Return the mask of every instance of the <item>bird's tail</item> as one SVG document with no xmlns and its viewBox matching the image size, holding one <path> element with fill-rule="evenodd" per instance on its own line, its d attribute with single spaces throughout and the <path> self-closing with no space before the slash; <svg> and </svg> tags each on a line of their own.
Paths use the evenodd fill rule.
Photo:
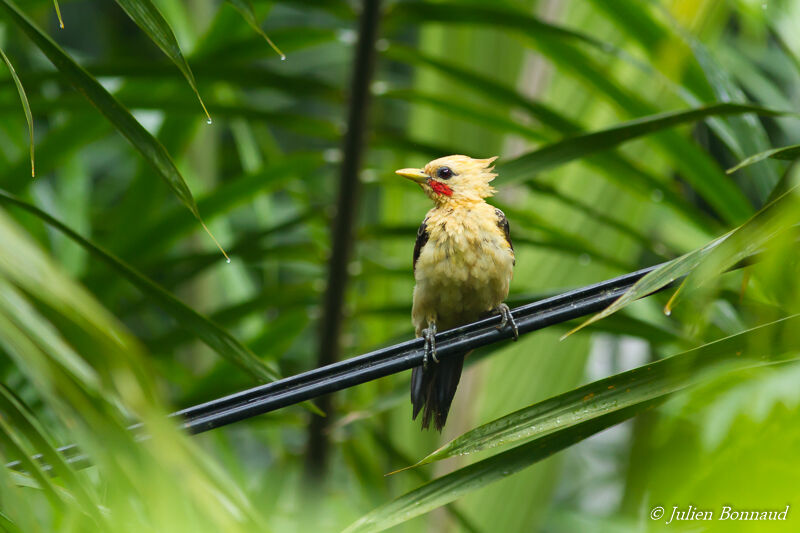
<svg viewBox="0 0 800 533">
<path fill-rule="evenodd" d="M 415 419 L 424 406 L 422 421 L 422 429 L 428 429 L 432 420 L 436 429 L 441 432 L 444 425 L 462 373 L 464 359 L 468 353 L 443 358 L 439 363 L 432 362 L 427 368 L 417 367 L 412 370 L 411 387 L 411 400 L 413 408 L 413 419 Z"/>
</svg>

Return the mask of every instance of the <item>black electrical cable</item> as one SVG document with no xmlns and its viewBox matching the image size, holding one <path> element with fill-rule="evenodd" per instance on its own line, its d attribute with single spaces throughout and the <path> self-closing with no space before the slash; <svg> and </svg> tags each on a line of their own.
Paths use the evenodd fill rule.
<svg viewBox="0 0 800 533">
<path fill-rule="evenodd" d="M 172 415 L 183 419 L 182 427 L 192 434 L 200 433 L 285 407 L 419 366 L 423 363 L 423 339 L 414 339 L 250 389 L 176 412 Z M 658 265 L 521 306 L 512 310 L 520 335 L 574 319 L 604 309 L 628 290 L 641 278 L 662 265 Z M 498 330 L 500 316 L 494 316 L 436 335 L 437 358 L 441 359 L 513 337 L 510 328 Z"/>
<path fill-rule="evenodd" d="M 202 433 L 272 411 L 419 366 L 423 360 L 423 339 L 414 339 L 259 386 L 172 413 L 171 417 L 182 419 L 181 427 L 191 434 Z M 612 303 L 646 275 L 660 267 L 663 263 L 514 308 L 512 313 L 521 335 L 600 311 Z M 513 337 L 509 327 L 498 331 L 499 315 L 436 334 L 437 358 L 442 359 Z M 57 449 L 65 456 L 65 460 L 77 467 L 88 466 L 88 458 L 73 444 Z M 8 468 L 21 469 L 21 462 L 16 461 L 6 464 Z M 129 428 L 136 431 L 142 427 L 139 423 Z M 41 454 L 33 457 L 41 462 Z M 675 282 L 658 290 L 672 286 Z M 49 464 L 42 467 L 49 470 Z"/>
</svg>

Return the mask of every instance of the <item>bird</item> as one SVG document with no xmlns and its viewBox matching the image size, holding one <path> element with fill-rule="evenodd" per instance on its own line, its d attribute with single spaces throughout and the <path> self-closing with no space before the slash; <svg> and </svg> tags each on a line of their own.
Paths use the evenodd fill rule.
<svg viewBox="0 0 800 533">
<path fill-rule="evenodd" d="M 424 339 L 423 365 L 412 369 L 411 387 L 412 421 L 422 412 L 422 429 L 429 429 L 431 422 L 440 433 L 444 427 L 458 385 L 466 353 L 453 355 L 439 360 L 436 353 L 435 336 L 437 332 L 460 326 L 497 313 L 502 317 L 498 328 L 511 327 L 514 340 L 519 336 L 518 327 L 509 308 L 505 303 L 516 262 L 508 221 L 503 212 L 484 200 L 497 192 L 489 183 L 497 176 L 492 165 L 497 158 L 477 159 L 462 155 L 451 155 L 430 161 L 424 168 L 402 168 L 395 173 L 418 184 L 434 204 L 419 227 L 413 253 L 413 268 L 415 283 L 413 294 L 412 319 L 416 336 Z"/>
</svg>

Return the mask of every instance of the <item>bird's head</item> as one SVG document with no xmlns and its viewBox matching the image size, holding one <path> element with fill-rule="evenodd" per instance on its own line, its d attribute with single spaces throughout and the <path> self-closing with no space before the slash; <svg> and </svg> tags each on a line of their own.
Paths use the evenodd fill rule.
<svg viewBox="0 0 800 533">
<path fill-rule="evenodd" d="M 485 159 L 475 159 L 462 155 L 452 155 L 430 161 L 423 169 L 408 168 L 397 170 L 396 173 L 419 184 L 429 197 L 438 203 L 446 203 L 454 200 L 459 201 L 479 201 L 484 198 L 491 196 L 497 191 L 489 184 L 496 176 L 491 165 L 495 161 L 496 157 Z"/>
</svg>

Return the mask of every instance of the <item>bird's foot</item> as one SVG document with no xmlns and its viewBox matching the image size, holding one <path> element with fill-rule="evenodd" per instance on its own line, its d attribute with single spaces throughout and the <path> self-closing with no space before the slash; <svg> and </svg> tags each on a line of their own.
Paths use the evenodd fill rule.
<svg viewBox="0 0 800 533">
<path fill-rule="evenodd" d="M 439 359 L 437 358 L 435 336 L 437 332 L 437 328 L 435 322 L 430 322 L 428 328 L 424 329 L 422 333 L 424 340 L 424 349 L 423 368 L 427 369 L 430 356 L 434 362 L 439 363 Z"/>
<path fill-rule="evenodd" d="M 500 323 L 497 327 L 499 330 L 504 328 L 510 324 L 513 332 L 513 340 L 515 341 L 519 339 L 519 334 L 518 327 L 509 307 L 506 303 L 501 303 L 496 309 L 497 313 L 499 313 L 502 318 Z"/>
</svg>

